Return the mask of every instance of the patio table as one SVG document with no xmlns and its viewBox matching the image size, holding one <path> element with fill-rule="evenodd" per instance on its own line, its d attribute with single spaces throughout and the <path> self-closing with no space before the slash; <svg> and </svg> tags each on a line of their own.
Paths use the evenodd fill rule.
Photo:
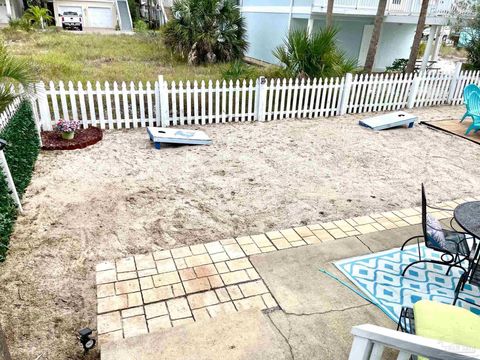
<svg viewBox="0 0 480 360">
<path fill-rule="evenodd" d="M 462 229 L 473 236 L 475 241 L 480 238 L 480 201 L 474 201 L 461 204 L 456 207 L 454 211 L 454 217 L 456 221 Z M 476 282 L 480 283 L 480 266 L 475 265 L 480 261 L 480 244 L 477 244 L 476 251 L 473 258 L 473 265 L 469 272 L 472 271 L 469 275 L 470 279 L 470 282 Z"/>
<path fill-rule="evenodd" d="M 454 217 L 457 223 L 461 226 L 463 230 L 475 237 L 476 239 L 480 239 L 480 201 L 471 201 L 473 202 L 468 202 L 458 205 L 454 210 Z"/>
</svg>

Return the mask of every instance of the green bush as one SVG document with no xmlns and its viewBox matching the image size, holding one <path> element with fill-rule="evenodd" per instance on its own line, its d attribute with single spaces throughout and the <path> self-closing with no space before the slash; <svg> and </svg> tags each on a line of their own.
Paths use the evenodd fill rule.
<svg viewBox="0 0 480 360">
<path fill-rule="evenodd" d="M 144 21 L 140 19 L 139 19 L 134 22 L 134 31 L 137 32 L 147 32 L 149 29 L 148 24 Z"/>
<path fill-rule="evenodd" d="M 246 23 L 235 0 L 174 0 L 172 8 L 173 17 L 163 28 L 166 46 L 179 55 L 187 59 L 189 64 L 194 65 L 205 63 L 226 62 L 242 58 L 248 46 L 246 39 Z"/>
<path fill-rule="evenodd" d="M 235 60 L 227 65 L 222 72 L 222 76 L 224 80 L 228 81 L 233 80 L 233 81 L 238 80 L 248 79 L 252 79 L 256 77 L 256 72 L 254 68 L 246 64 L 240 60 Z"/>
<path fill-rule="evenodd" d="M 4 129 L 0 133 L 0 138 L 6 140 L 8 145 L 4 152 L 14 181 L 20 198 L 22 197 L 30 181 L 34 167 L 39 151 L 39 141 L 35 123 L 33 117 L 32 110 L 28 102 L 23 102 L 16 113 Z M 8 188 L 5 177 L 0 175 L 0 261 L 4 260 L 7 252 L 7 248 L 9 240 L 17 214 L 15 205 L 9 194 Z"/>
<path fill-rule="evenodd" d="M 294 30 L 290 32 L 284 40 L 284 44 L 278 47 L 273 51 L 273 55 L 279 60 L 286 73 L 289 77 L 308 78 L 340 77 L 349 72 L 353 72 L 357 69 L 356 60 L 349 58 L 339 49 L 337 39 L 338 29 L 334 28 L 324 28 L 310 35 L 307 30 Z"/>
</svg>

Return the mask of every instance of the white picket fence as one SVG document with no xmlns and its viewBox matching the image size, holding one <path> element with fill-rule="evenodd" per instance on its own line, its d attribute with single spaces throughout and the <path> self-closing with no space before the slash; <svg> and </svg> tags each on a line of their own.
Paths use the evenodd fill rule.
<svg viewBox="0 0 480 360">
<path fill-rule="evenodd" d="M 161 75 L 154 83 L 104 83 L 86 84 L 60 83 L 37 84 L 35 108 L 39 115 L 43 129 L 50 130 L 59 118 L 80 120 L 83 126 L 98 126 L 105 129 L 153 126 L 202 125 L 227 122 L 264 121 L 287 118 L 309 118 L 324 117 L 354 113 L 385 111 L 445 104 L 462 104 L 463 88 L 470 83 L 480 83 L 480 71 L 460 72 L 460 63 L 455 72 L 450 74 L 430 72 L 416 75 L 390 74 L 354 75 L 348 74 L 342 78 L 296 80 L 290 79 L 270 79 L 260 78 L 255 81 L 175 82 L 167 83 Z"/>
<path fill-rule="evenodd" d="M 7 124 L 16 112 L 21 102 L 21 98 L 18 97 L 14 99 L 14 100 L 0 115 L 0 131 L 4 129 Z"/>
</svg>

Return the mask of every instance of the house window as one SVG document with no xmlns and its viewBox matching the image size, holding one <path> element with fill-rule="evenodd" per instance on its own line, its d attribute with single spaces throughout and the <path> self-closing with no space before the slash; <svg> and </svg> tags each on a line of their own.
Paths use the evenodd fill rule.
<svg viewBox="0 0 480 360">
<path fill-rule="evenodd" d="M 392 4 L 396 5 L 400 5 L 401 4 L 401 0 L 392 0 Z"/>
</svg>

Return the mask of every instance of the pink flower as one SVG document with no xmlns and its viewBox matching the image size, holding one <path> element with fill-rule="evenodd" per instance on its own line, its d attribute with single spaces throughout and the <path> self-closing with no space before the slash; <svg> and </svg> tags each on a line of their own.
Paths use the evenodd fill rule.
<svg viewBox="0 0 480 360">
<path fill-rule="evenodd" d="M 80 126 L 80 122 L 77 120 L 69 120 L 59 119 L 56 126 L 57 130 L 63 132 L 73 132 L 77 130 Z"/>
</svg>

